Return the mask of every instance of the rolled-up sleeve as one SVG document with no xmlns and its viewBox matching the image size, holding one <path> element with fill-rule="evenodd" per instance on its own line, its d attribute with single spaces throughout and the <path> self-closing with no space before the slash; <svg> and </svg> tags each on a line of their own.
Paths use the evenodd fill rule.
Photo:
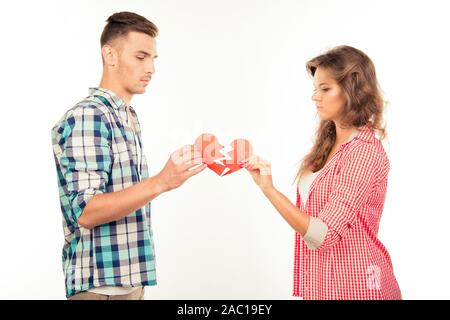
<svg viewBox="0 0 450 320">
<path fill-rule="evenodd" d="M 310 217 L 309 224 L 309 225 L 306 232 L 303 237 L 303 239 L 307 245 L 308 249 L 316 249 L 320 247 L 326 236 L 328 229 L 327 225 L 321 220 L 318 218 L 314 217 Z"/>
<path fill-rule="evenodd" d="M 317 249 L 324 251 L 328 250 L 338 243 L 344 237 L 355 222 L 357 213 L 368 199 L 374 182 L 377 163 L 382 160 L 373 144 L 366 143 L 351 151 L 351 152 L 342 162 L 339 173 L 336 176 L 333 189 L 329 197 L 329 200 L 323 209 L 320 213 L 318 218 L 324 222 L 328 228 L 325 238 Z"/>
<path fill-rule="evenodd" d="M 65 194 L 60 194 L 60 197 L 65 197 L 68 207 L 70 207 L 70 214 L 67 214 L 72 223 L 76 223 L 90 199 L 97 194 L 106 192 L 106 187 L 108 183 L 112 164 L 112 155 L 110 141 L 110 127 L 103 113 L 95 107 L 77 107 L 73 111 L 61 124 L 57 130 L 58 134 L 58 144 L 59 148 L 55 151 L 55 157 L 60 169 L 60 174 L 64 187 L 63 189 Z"/>
</svg>

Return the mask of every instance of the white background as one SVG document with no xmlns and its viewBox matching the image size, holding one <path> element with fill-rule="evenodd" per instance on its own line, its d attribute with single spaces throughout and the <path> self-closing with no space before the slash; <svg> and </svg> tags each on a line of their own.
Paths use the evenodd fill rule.
<svg viewBox="0 0 450 320">
<path fill-rule="evenodd" d="M 347 44 L 365 51 L 373 59 L 389 107 L 386 113 L 389 137 L 385 144 L 391 163 L 389 186 L 379 236 L 390 252 L 396 276 L 405 299 L 448 299 L 450 279 L 448 181 L 449 114 L 449 9 L 446 1 L 240 1 L 236 0 L 220 1 L 112 1 L 27 1 L 1 2 L 0 37 L 1 124 L 0 299 L 65 299 L 61 259 L 63 235 L 56 176 L 49 131 L 66 110 L 85 97 L 89 86 L 98 86 L 101 74 L 99 38 L 107 17 L 117 11 L 134 11 L 147 17 L 159 26 L 157 71 L 145 95 L 136 96 L 133 102 L 140 119 L 151 175 L 159 172 L 172 151 L 194 140 L 202 132 L 212 132 L 225 144 L 238 137 L 250 139 L 257 153 L 272 162 L 274 181 L 278 189 L 295 201 L 295 188 L 292 184 L 300 159 L 309 151 L 317 122 L 315 107 L 311 100 L 312 82 L 305 70 L 305 61 L 336 45 Z M 240 171 L 222 179 L 207 170 L 175 191 L 163 195 L 152 202 L 152 221 L 156 246 L 158 285 L 147 290 L 146 299 L 291 299 L 294 233 L 256 187 L 247 172 Z"/>
</svg>

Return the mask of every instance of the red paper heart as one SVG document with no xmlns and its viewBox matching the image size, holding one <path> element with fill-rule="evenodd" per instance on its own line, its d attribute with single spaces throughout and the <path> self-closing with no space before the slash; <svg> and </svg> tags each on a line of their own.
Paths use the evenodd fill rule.
<svg viewBox="0 0 450 320">
<path fill-rule="evenodd" d="M 220 176 L 224 176 L 241 169 L 239 162 L 249 157 L 253 154 L 252 146 L 249 141 L 244 139 L 235 139 L 230 145 L 232 150 L 225 155 L 220 152 L 225 147 L 219 143 L 217 138 L 212 134 L 207 133 L 199 136 L 196 140 L 194 145 L 202 154 L 203 160 L 211 170 Z"/>
</svg>

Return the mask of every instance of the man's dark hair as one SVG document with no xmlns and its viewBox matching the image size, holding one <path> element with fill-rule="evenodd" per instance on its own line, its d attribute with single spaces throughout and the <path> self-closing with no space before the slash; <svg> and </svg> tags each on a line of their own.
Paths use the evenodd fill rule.
<svg viewBox="0 0 450 320">
<path fill-rule="evenodd" d="M 100 41 L 102 46 L 120 37 L 124 37 L 128 35 L 128 33 L 132 31 L 144 33 L 154 38 L 158 35 L 158 29 L 155 24 L 148 20 L 144 17 L 132 12 L 118 12 L 110 16 L 106 21 L 107 23 L 102 33 Z"/>
</svg>

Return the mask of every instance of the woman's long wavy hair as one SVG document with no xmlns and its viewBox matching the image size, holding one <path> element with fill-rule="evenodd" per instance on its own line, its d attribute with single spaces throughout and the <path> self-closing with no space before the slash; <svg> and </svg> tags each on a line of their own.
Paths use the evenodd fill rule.
<svg viewBox="0 0 450 320">
<path fill-rule="evenodd" d="M 366 54 L 355 48 L 348 46 L 338 46 L 314 58 L 307 62 L 306 67 L 309 74 L 313 77 L 317 69 L 320 68 L 330 72 L 341 88 L 346 99 L 346 103 L 341 114 L 340 123 L 343 128 L 355 127 L 359 127 L 367 125 L 377 132 L 381 140 L 387 136 L 383 119 L 384 101 L 377 79 L 374 64 Z M 318 126 L 314 144 L 310 152 L 302 159 L 297 178 L 299 178 L 308 170 L 315 172 L 323 168 L 336 140 L 336 130 L 335 123 L 329 119 L 329 121 L 321 120 Z"/>
</svg>

